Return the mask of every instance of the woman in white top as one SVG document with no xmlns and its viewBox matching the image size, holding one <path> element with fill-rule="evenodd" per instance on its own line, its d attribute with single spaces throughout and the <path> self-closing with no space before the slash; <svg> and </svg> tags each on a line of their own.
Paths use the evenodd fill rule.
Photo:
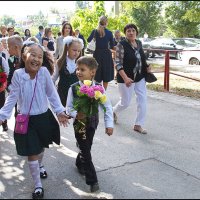
<svg viewBox="0 0 200 200">
<path fill-rule="evenodd" d="M 67 22 L 65 22 L 62 26 L 61 36 L 56 39 L 56 43 L 55 58 L 57 60 L 62 55 L 64 47 L 63 39 L 68 36 L 73 36 L 74 34 L 73 29 L 71 24 Z"/>
<path fill-rule="evenodd" d="M 41 178 L 46 178 L 46 176 L 41 176 L 45 170 L 40 171 L 40 164 L 42 160 L 44 148 L 49 148 L 49 145 L 54 142 L 59 145 L 60 143 L 60 128 L 58 122 L 62 125 L 67 126 L 68 122 L 68 118 L 64 112 L 65 110 L 61 103 L 55 87 L 53 83 L 48 69 L 42 65 L 45 58 L 44 50 L 41 46 L 35 43 L 24 44 L 22 49 L 21 62 L 20 69 L 15 70 L 10 87 L 10 92 L 5 104 L 0 111 L 0 125 L 5 120 L 10 118 L 15 105 L 17 102 L 18 113 L 24 114 L 28 114 L 32 99 L 33 97 L 33 100 L 29 115 L 30 115 L 27 133 L 22 135 L 14 131 L 14 138 L 16 146 L 17 154 L 23 156 L 27 156 L 30 170 L 36 188 L 32 194 L 32 199 L 38 199 L 43 197 L 44 193 L 40 177 Z M 49 107 L 49 102 L 54 113 L 57 115 L 58 121 L 57 121 Z"/>
</svg>

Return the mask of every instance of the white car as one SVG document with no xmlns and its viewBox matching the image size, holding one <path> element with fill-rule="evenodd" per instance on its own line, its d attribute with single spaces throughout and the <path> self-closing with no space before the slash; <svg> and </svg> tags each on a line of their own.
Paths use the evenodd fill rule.
<svg viewBox="0 0 200 200">
<path fill-rule="evenodd" d="M 182 52 L 180 52 L 180 57 L 182 61 L 186 64 L 195 65 L 200 65 L 200 45 L 195 46 L 197 47 L 192 47 L 184 48 Z"/>
</svg>

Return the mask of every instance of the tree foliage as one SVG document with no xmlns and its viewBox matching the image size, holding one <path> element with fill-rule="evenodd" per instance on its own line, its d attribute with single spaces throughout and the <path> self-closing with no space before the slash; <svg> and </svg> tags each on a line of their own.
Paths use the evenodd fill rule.
<svg viewBox="0 0 200 200">
<path fill-rule="evenodd" d="M 200 11 L 199 2 L 185 1 L 174 1 L 176 2 L 171 2 L 171 4 L 170 5 L 166 7 L 165 11 L 166 25 L 168 27 L 168 31 L 170 32 L 172 36 L 181 37 L 192 37 L 199 34 L 198 26 L 200 23 L 199 19 L 196 18 L 200 16 L 199 11 Z"/>
<path fill-rule="evenodd" d="M 108 21 L 108 29 L 114 32 L 117 29 L 123 33 L 124 26 L 128 23 L 134 23 L 138 26 L 139 32 L 139 37 L 143 37 L 144 33 L 147 32 L 150 37 L 161 36 L 184 37 L 189 37 L 200 36 L 200 2 L 198 1 L 127 1 L 120 1 L 120 16 L 114 16 L 114 8 L 110 14 L 109 12 Z M 84 36 L 86 38 L 90 35 L 91 31 L 97 27 L 99 18 L 102 15 L 107 15 L 104 5 L 104 1 L 94 1 L 93 7 L 89 9 L 89 1 L 76 1 L 76 6 L 77 10 L 75 12 L 72 10 L 67 10 L 62 12 L 55 8 L 51 7 L 51 13 L 57 14 L 61 21 L 66 20 L 70 21 L 74 29 L 79 28 L 81 32 Z M 28 15 L 28 20 L 33 22 L 29 28 L 33 34 L 38 33 L 38 26 L 42 25 L 47 28 L 48 24 L 48 17 L 44 15 L 40 10 L 37 15 Z M 18 32 L 22 33 L 25 26 L 23 21 L 16 23 L 13 17 L 5 15 L 0 18 L 0 24 L 11 25 L 16 26 Z M 58 31 L 60 31 L 61 27 L 57 27 L 52 29 L 55 37 Z M 20 30 L 20 25 L 22 26 L 21 31 Z"/>
<path fill-rule="evenodd" d="M 73 18 L 71 18 L 71 21 L 72 25 L 75 29 L 78 28 L 79 28 L 80 32 L 83 34 L 86 39 L 88 38 L 90 34 L 93 29 L 97 28 L 98 24 L 99 17 L 103 15 L 106 15 L 106 12 L 104 6 L 104 2 L 102 1 L 95 1 L 94 4 L 93 9 L 89 9 L 87 8 L 83 10 L 84 9 L 81 9 L 77 10 Z M 116 30 L 117 29 L 123 31 L 124 26 L 128 23 L 130 19 L 126 16 L 124 15 L 122 15 L 118 17 L 108 17 L 108 26 L 107 28 L 112 31 Z"/>
<path fill-rule="evenodd" d="M 4 15 L 0 20 L 0 25 L 13 26 L 14 26 L 16 22 L 15 23 L 15 19 L 10 16 L 6 15 Z"/>
<path fill-rule="evenodd" d="M 192 1 L 194 2 L 190 2 L 191 6 L 192 7 L 188 8 L 184 16 L 183 15 L 183 19 L 187 19 L 191 22 L 195 22 L 200 23 L 200 2 L 198 1 Z"/>
<path fill-rule="evenodd" d="M 161 1 L 123 1 L 125 2 L 121 2 L 121 12 L 123 12 L 126 16 L 130 16 L 131 17 L 133 22 L 135 23 L 139 30 L 139 36 L 142 37 L 143 37 L 144 33 L 147 32 L 149 36 L 153 37 L 158 35 L 159 31 L 159 27 L 161 23 L 162 19 L 161 13 L 163 2 Z"/>
</svg>

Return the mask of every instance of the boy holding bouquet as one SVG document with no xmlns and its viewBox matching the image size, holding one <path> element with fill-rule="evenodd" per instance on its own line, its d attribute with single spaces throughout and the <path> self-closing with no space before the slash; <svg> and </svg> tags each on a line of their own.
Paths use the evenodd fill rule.
<svg viewBox="0 0 200 200">
<path fill-rule="evenodd" d="M 80 151 L 76 159 L 76 165 L 80 174 L 85 175 L 87 185 L 90 185 L 90 192 L 96 192 L 99 188 L 96 172 L 95 168 L 92 161 L 91 153 L 91 149 L 93 141 L 93 138 L 99 122 L 98 107 L 102 107 L 104 111 L 105 131 L 110 137 L 113 133 L 113 113 L 112 106 L 110 102 L 106 97 L 104 88 L 98 83 L 94 82 L 94 77 L 98 67 L 98 64 L 94 58 L 90 56 L 82 56 L 77 61 L 77 68 L 76 73 L 79 81 L 71 86 L 68 93 L 67 104 L 67 111 L 70 116 L 74 118 L 74 122 L 73 124 L 76 138 Z"/>
</svg>

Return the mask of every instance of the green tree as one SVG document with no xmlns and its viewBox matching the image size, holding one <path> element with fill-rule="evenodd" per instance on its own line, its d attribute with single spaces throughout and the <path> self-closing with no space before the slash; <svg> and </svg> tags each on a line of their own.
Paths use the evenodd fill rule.
<svg viewBox="0 0 200 200">
<path fill-rule="evenodd" d="M 106 15 L 106 12 L 104 6 L 104 2 L 102 1 L 95 1 L 94 4 L 93 9 L 89 9 L 87 8 L 83 10 L 81 9 L 77 10 L 73 18 L 71 18 L 71 22 L 73 27 L 75 28 L 79 28 L 80 32 L 83 34 L 86 39 L 88 38 L 90 34 L 93 29 L 97 28 L 99 17 L 102 15 Z M 116 30 L 117 29 L 121 30 L 123 33 L 123 30 L 124 26 L 131 20 L 127 17 L 129 16 L 121 15 L 117 17 L 108 17 L 108 29 L 112 31 Z"/>
<path fill-rule="evenodd" d="M 58 36 L 58 34 L 61 30 L 61 28 L 59 27 L 53 27 L 51 28 L 53 36 L 56 37 Z"/>
<path fill-rule="evenodd" d="M 193 1 L 189 3 L 192 5 L 190 6 L 192 7 L 188 8 L 184 16 L 182 17 L 185 19 L 187 19 L 191 22 L 195 22 L 199 23 L 200 22 L 199 18 L 200 20 L 200 2 L 198 1 Z"/>
<path fill-rule="evenodd" d="M 95 1 L 92 9 L 87 8 L 83 9 L 78 9 L 75 13 L 74 17 L 70 18 L 72 19 L 70 20 L 74 29 L 79 28 L 80 32 L 87 38 L 93 29 L 97 27 L 98 21 L 98 20 L 100 16 L 105 14 L 104 1 Z"/>
<path fill-rule="evenodd" d="M 139 30 L 139 37 L 143 37 L 144 33 L 147 32 L 150 37 L 153 37 L 158 35 L 160 31 L 159 26 L 160 28 L 160 23 L 162 22 L 162 18 L 161 13 L 163 2 L 161 1 L 123 1 L 125 2 L 121 2 L 121 12 L 128 16 L 131 16 L 132 20 L 137 26 Z"/>
<path fill-rule="evenodd" d="M 94 8 L 93 9 L 97 16 L 99 17 L 106 14 L 105 8 L 104 5 L 104 1 L 94 1 Z"/>
<path fill-rule="evenodd" d="M 193 36 L 198 34 L 199 33 L 198 26 L 200 23 L 199 18 L 197 21 L 196 17 L 200 15 L 194 10 L 198 9 L 199 11 L 199 2 L 196 3 L 191 1 L 174 1 L 176 2 L 171 2 L 169 6 L 166 7 L 165 12 L 166 23 L 168 30 L 168 31 L 172 36 L 179 37 L 193 37 Z"/>
<path fill-rule="evenodd" d="M 121 14 L 121 15 L 113 17 L 109 17 L 108 20 L 108 27 L 106 27 L 114 33 L 115 30 L 120 30 L 123 36 L 124 34 L 124 29 L 125 25 L 131 22 L 131 18 L 125 15 Z"/>
<path fill-rule="evenodd" d="M 15 19 L 10 16 L 6 15 L 5 15 L 1 18 L 0 23 L 2 26 L 3 24 L 7 26 L 14 26 L 16 22 L 15 23 Z"/>
</svg>

